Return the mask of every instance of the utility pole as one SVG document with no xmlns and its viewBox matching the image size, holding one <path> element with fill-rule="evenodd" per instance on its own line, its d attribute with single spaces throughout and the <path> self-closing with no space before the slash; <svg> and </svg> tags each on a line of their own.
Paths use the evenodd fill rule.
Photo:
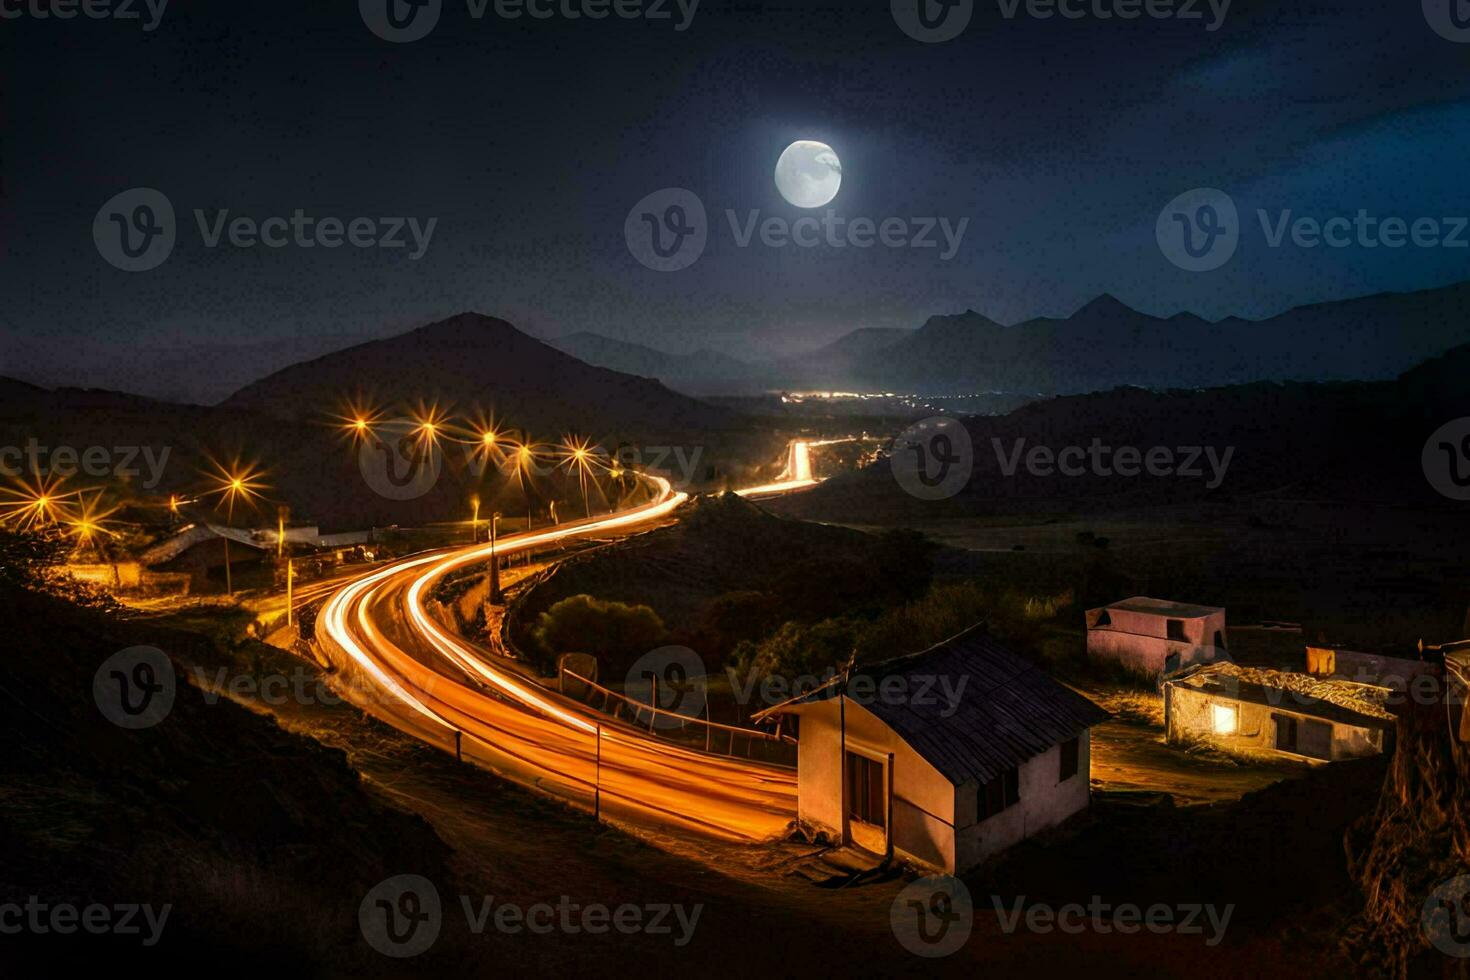
<svg viewBox="0 0 1470 980">
<path fill-rule="evenodd" d="M 490 600 L 493 605 L 499 605 L 502 601 L 500 586 L 499 567 L 499 557 L 497 541 L 497 534 L 498 522 L 501 517 L 501 513 L 495 512 L 491 519 L 491 596 Z"/>
<path fill-rule="evenodd" d="M 600 723 L 595 728 L 596 745 L 595 754 L 596 760 L 594 802 L 594 819 L 600 823 L 600 767 L 602 734 Z"/>
</svg>

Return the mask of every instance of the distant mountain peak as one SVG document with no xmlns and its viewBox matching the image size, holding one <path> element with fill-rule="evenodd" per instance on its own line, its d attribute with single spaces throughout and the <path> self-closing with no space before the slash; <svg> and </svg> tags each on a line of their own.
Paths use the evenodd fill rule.
<svg viewBox="0 0 1470 980">
<path fill-rule="evenodd" d="M 1072 317 L 1086 316 L 1091 317 L 1115 315 L 1139 316 L 1144 315 L 1121 301 L 1110 293 L 1104 292 L 1085 304 L 1073 313 Z"/>
</svg>

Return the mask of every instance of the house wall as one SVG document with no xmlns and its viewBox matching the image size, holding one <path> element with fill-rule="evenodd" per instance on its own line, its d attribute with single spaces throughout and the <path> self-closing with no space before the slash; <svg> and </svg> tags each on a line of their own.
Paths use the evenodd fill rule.
<svg viewBox="0 0 1470 980">
<path fill-rule="evenodd" d="M 1059 782 L 1061 746 L 1054 746 L 1023 764 L 1018 773 L 1019 800 L 1017 804 L 982 822 L 976 822 L 979 784 L 974 780 L 955 788 L 957 865 L 960 872 L 973 868 L 990 857 L 1028 837 L 1057 824 L 1089 806 L 1090 798 L 1090 732 L 1079 735 L 1078 772 L 1066 781 Z"/>
<path fill-rule="evenodd" d="M 77 580 L 107 588 L 136 588 L 142 585 L 143 571 L 141 564 L 134 561 L 105 564 L 71 564 L 64 566 L 64 570 Z"/>
<path fill-rule="evenodd" d="M 1197 689 L 1179 683 L 1166 683 L 1165 690 L 1167 739 L 1173 744 L 1191 737 L 1205 737 L 1228 749 L 1245 752 L 1260 752 L 1297 758 L 1309 758 L 1296 752 L 1280 750 L 1276 748 L 1274 715 L 1287 714 L 1302 720 L 1321 721 L 1332 725 L 1331 762 L 1381 754 L 1385 747 L 1385 726 L 1357 725 L 1320 718 L 1295 701 L 1285 700 L 1282 706 L 1259 704 Z M 1214 732 L 1212 704 L 1231 704 L 1239 708 L 1238 729 L 1235 735 L 1219 735 Z M 1290 699 L 1291 695 L 1283 693 L 1283 699 Z"/>
<path fill-rule="evenodd" d="M 1308 671 L 1317 676 L 1329 676 L 1351 681 L 1388 687 L 1395 690 L 1406 690 L 1413 677 L 1432 672 L 1433 666 L 1427 661 L 1406 659 L 1341 649 L 1323 648 L 1307 646 Z"/>
<path fill-rule="evenodd" d="M 1100 660 L 1115 661 L 1133 671 L 1150 676 L 1160 675 L 1164 670 L 1169 655 L 1178 652 L 1180 667 L 1217 660 L 1221 654 L 1214 642 L 1215 632 L 1226 635 L 1226 618 L 1223 610 L 1202 618 L 1182 619 L 1185 641 L 1167 639 L 1167 621 L 1179 617 L 1108 608 L 1110 626 L 1088 627 L 1087 646 L 1089 657 Z"/>
<path fill-rule="evenodd" d="M 913 861 L 948 871 L 955 869 L 953 818 L 954 786 L 882 721 L 858 703 L 846 699 L 846 748 L 883 762 L 891 751 L 894 755 L 893 832 L 895 851 Z M 800 820 L 811 828 L 841 839 L 843 828 L 842 794 L 843 790 L 842 733 L 837 700 L 802 706 L 798 750 L 798 808 Z"/>
</svg>

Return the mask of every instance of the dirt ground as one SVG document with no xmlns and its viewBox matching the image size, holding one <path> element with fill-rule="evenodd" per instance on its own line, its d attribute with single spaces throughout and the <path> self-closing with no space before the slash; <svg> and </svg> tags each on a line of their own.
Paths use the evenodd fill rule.
<svg viewBox="0 0 1470 980">
<path fill-rule="evenodd" d="M 1246 762 L 1209 749 L 1189 749 L 1168 745 L 1163 734 L 1162 701 L 1157 695 L 1118 688 L 1083 689 L 1087 696 L 1115 716 L 1091 730 L 1091 768 L 1093 789 L 1111 793 L 1164 793 L 1178 805 L 1231 801 L 1284 779 L 1298 777 L 1310 770 L 1306 764 Z"/>
</svg>

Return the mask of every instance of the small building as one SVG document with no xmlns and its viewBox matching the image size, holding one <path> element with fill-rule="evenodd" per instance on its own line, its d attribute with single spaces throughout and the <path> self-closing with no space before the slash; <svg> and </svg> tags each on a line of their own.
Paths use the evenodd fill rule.
<svg viewBox="0 0 1470 980">
<path fill-rule="evenodd" d="M 808 833 L 878 855 L 895 856 L 949 873 L 959 873 L 1090 806 L 1090 728 L 1110 716 L 977 627 L 922 652 L 873 665 L 839 681 L 761 713 L 798 716 L 798 806 L 800 823 Z"/>
<path fill-rule="evenodd" d="M 1424 659 L 1409 659 L 1351 650 L 1346 648 L 1323 645 L 1307 645 L 1306 650 L 1306 672 L 1314 676 L 1329 679 L 1347 680 L 1400 691 L 1405 691 L 1417 676 L 1433 673 L 1434 664 Z"/>
<path fill-rule="evenodd" d="M 1195 664 L 1210 662 L 1224 657 L 1227 647 L 1225 609 L 1138 596 L 1086 611 L 1088 657 L 1098 661 L 1118 663 L 1132 672 L 1155 678 Z"/>
<path fill-rule="evenodd" d="M 1191 667 L 1163 682 L 1167 741 L 1174 744 L 1204 739 L 1236 753 L 1274 755 L 1326 762 L 1377 755 L 1392 745 L 1395 718 L 1386 706 L 1390 691 L 1387 687 L 1316 677 L 1306 674 L 1254 668 L 1223 661 Z"/>
</svg>

